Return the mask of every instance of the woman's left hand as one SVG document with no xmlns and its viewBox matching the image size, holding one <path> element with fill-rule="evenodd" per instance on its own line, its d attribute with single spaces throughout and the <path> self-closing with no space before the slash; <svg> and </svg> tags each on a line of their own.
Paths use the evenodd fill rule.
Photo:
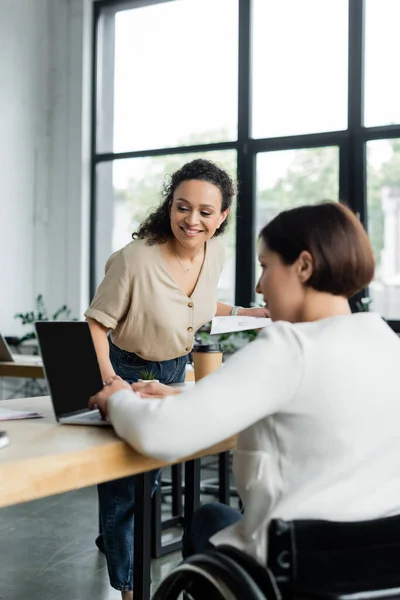
<svg viewBox="0 0 400 600">
<path fill-rule="evenodd" d="M 270 317 L 268 310 L 266 307 L 256 307 L 252 308 L 241 308 L 238 312 L 238 316 L 262 317 Z"/>
<path fill-rule="evenodd" d="M 111 395 L 116 392 L 122 389 L 131 389 L 130 385 L 126 381 L 122 380 L 119 376 L 114 376 L 105 381 L 103 389 L 95 395 L 89 399 L 89 409 L 92 410 L 98 408 L 103 418 L 106 418 L 108 412 L 107 407 L 108 401 Z"/>
</svg>

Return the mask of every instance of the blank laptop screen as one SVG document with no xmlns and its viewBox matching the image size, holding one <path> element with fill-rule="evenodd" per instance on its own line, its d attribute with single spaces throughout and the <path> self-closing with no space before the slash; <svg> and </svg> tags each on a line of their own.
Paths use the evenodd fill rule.
<svg viewBox="0 0 400 600">
<path fill-rule="evenodd" d="M 55 413 L 59 417 L 87 409 L 89 397 L 102 389 L 103 385 L 99 366 L 88 323 L 83 322 L 39 321 L 35 325 L 46 376 L 53 402 Z"/>
</svg>

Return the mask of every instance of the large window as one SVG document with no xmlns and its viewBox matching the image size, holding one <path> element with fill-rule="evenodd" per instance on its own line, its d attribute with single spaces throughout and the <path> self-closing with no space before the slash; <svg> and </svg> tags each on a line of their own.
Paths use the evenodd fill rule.
<svg viewBox="0 0 400 600">
<path fill-rule="evenodd" d="M 209 157 L 228 169 L 238 183 L 238 205 L 231 227 L 225 235 L 226 265 L 220 284 L 220 300 L 246 305 L 255 301 L 254 286 L 257 277 L 256 240 L 260 228 L 282 209 L 329 199 L 346 202 L 355 211 L 370 233 L 377 264 L 375 281 L 362 293 L 372 298 L 372 309 L 381 313 L 400 332 L 400 80 L 397 76 L 399 57 L 400 0 L 216 0 L 100 0 L 94 3 L 95 42 L 93 115 L 92 292 L 100 280 L 108 254 L 130 241 L 132 232 L 147 212 L 159 202 L 163 178 L 195 156 Z"/>
</svg>

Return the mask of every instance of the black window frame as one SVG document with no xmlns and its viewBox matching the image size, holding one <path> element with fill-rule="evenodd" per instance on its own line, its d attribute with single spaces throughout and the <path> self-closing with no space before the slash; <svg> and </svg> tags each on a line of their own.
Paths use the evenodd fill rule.
<svg viewBox="0 0 400 600">
<path fill-rule="evenodd" d="M 238 0 L 239 13 L 238 90 L 238 137 L 235 141 L 163 148 L 129 152 L 98 152 L 96 146 L 96 132 L 98 93 L 97 87 L 98 47 L 97 43 L 100 19 L 104 10 L 118 11 L 175 0 L 97 0 L 93 5 L 92 72 L 91 179 L 90 260 L 90 295 L 95 293 L 95 275 L 96 169 L 98 164 L 121 159 L 201 152 L 215 150 L 233 150 L 237 151 L 238 195 L 236 242 L 235 302 L 239 305 L 248 306 L 254 301 L 255 269 L 255 255 L 256 171 L 256 155 L 261 152 L 335 146 L 339 151 L 339 198 L 348 204 L 368 230 L 366 145 L 368 141 L 400 138 L 400 124 L 369 127 L 364 127 L 363 109 L 364 105 L 365 15 L 366 0 L 348 0 L 348 126 L 346 130 L 289 136 L 257 139 L 251 137 L 251 116 L 252 107 L 251 96 L 252 0 Z M 367 294 L 366 290 L 351 300 L 352 309 L 356 310 L 356 303 Z M 388 321 L 393 330 L 400 334 L 400 320 Z"/>
</svg>

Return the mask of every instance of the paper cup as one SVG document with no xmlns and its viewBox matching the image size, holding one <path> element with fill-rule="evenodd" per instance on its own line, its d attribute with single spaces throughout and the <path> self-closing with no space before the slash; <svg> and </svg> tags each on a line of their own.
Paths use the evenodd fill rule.
<svg viewBox="0 0 400 600">
<path fill-rule="evenodd" d="M 220 344 L 199 344 L 194 346 L 192 353 L 193 359 L 195 383 L 203 378 L 216 370 L 221 366 L 223 354 Z"/>
</svg>

